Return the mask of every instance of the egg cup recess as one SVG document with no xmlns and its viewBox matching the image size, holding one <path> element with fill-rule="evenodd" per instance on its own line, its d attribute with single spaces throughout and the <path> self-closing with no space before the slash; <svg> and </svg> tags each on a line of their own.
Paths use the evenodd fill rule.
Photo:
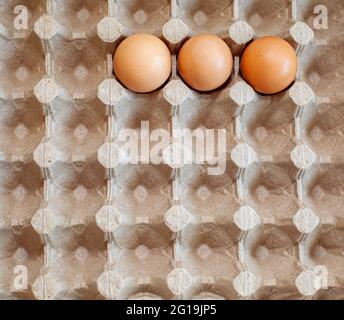
<svg viewBox="0 0 344 320">
<path fill-rule="evenodd" d="M 288 88 L 294 81 L 296 77 L 298 68 L 298 59 L 295 50 L 287 41 L 275 36 L 266 36 L 252 41 L 247 47 L 244 52 L 241 59 L 240 68 L 244 80 L 254 88 L 258 93 L 270 95 L 279 93 Z"/>
</svg>

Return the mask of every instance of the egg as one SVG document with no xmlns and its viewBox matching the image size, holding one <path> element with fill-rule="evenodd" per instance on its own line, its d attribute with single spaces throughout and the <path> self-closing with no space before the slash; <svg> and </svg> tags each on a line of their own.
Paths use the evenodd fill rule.
<svg viewBox="0 0 344 320">
<path fill-rule="evenodd" d="M 298 61 L 296 53 L 292 46 L 286 41 L 278 37 L 268 36 L 253 41 L 245 50 L 242 57 L 240 67 L 243 78 L 259 93 L 268 94 L 274 94 L 285 90 L 295 80 L 298 67 Z"/>
<path fill-rule="evenodd" d="M 153 91 L 162 86 L 170 76 L 172 65 L 170 51 L 164 42 L 156 36 L 148 34 L 136 34 L 127 38 L 118 46 L 114 56 L 114 71 L 117 78 L 124 86 L 133 91 L 139 93 L 145 93 Z"/>
<path fill-rule="evenodd" d="M 179 51 L 178 60 L 178 71 L 183 80 L 192 88 L 199 91 L 209 91 L 217 89 L 227 81 L 231 74 L 233 66 L 233 57 L 229 46 L 220 38 L 214 35 L 203 34 L 195 36 L 186 41 Z"/>
</svg>

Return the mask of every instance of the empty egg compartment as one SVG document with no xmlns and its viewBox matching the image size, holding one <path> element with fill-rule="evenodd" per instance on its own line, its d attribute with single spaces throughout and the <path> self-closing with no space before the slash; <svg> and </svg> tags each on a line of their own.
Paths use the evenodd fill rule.
<svg viewBox="0 0 344 320">
<path fill-rule="evenodd" d="M 162 36 L 162 29 L 165 23 L 167 23 L 170 17 L 171 7 L 170 0 L 129 0 L 131 1 L 123 0 L 116 0 L 108 2 L 113 11 L 113 14 L 123 27 L 122 34 L 126 36 L 135 33 L 149 33 L 158 36 Z"/>
<path fill-rule="evenodd" d="M 302 131 L 302 139 L 316 154 L 320 159 L 326 162 L 330 161 L 337 163 L 343 161 L 344 144 L 343 135 L 344 107 L 344 103 L 330 104 L 332 103 L 314 103 L 304 107 L 304 108 L 300 118 Z"/>
<path fill-rule="evenodd" d="M 292 223 L 283 225 L 265 224 L 256 227 L 248 232 L 241 242 L 241 259 L 247 268 L 258 280 L 259 285 L 254 293 L 253 298 L 261 300 L 290 299 L 300 299 L 302 296 L 298 290 L 295 283 L 297 277 L 302 271 L 302 267 L 299 260 L 299 241 L 302 236 Z"/>
<path fill-rule="evenodd" d="M 183 290 L 180 294 L 182 299 L 218 299 L 233 300 L 238 299 L 238 295 L 233 286 L 233 280 L 241 271 L 238 254 L 238 231 L 235 237 L 235 230 L 223 224 L 208 222 L 202 223 L 189 223 L 178 235 L 175 251 L 175 259 L 179 267 L 184 269 L 188 273 L 189 279 Z"/>
<path fill-rule="evenodd" d="M 332 296 L 331 291 L 340 290 L 342 289 L 344 281 L 343 272 L 343 259 L 343 248 L 344 226 L 342 217 L 335 220 L 335 223 L 327 223 L 319 224 L 315 230 L 311 233 L 301 242 L 302 254 L 300 258 L 306 270 L 312 270 L 319 279 L 319 285 L 314 287 L 317 289 L 317 293 L 313 293 L 321 297 L 323 295 L 328 299 Z M 329 288 L 327 293 L 322 290 Z"/>
<path fill-rule="evenodd" d="M 344 68 L 343 64 L 344 50 L 344 42 L 332 42 L 328 45 L 309 45 L 305 47 L 300 58 L 299 72 L 302 79 L 309 84 L 317 97 L 323 101 L 333 103 L 338 103 L 343 102 L 343 80 Z"/>
<path fill-rule="evenodd" d="M 343 164 L 328 163 L 318 164 L 316 163 L 306 170 L 301 178 L 303 203 L 324 221 L 333 221 L 336 217 L 341 218 L 343 217 L 343 199 L 342 194 L 343 190 L 344 168 Z"/>
<path fill-rule="evenodd" d="M 106 196 L 106 176 L 105 169 L 95 160 L 91 160 L 87 162 L 69 162 L 57 161 L 49 167 L 49 178 L 47 181 L 47 186 L 45 196 L 46 205 L 41 215 L 48 214 L 53 226 L 64 226 L 71 227 L 95 222 L 95 215 L 100 208 Z M 38 213 L 37 218 L 40 218 Z"/>
<path fill-rule="evenodd" d="M 209 33 L 220 35 L 227 33 L 230 25 L 231 25 L 233 16 L 233 1 L 231 0 L 210 1 L 202 0 L 193 1 L 183 0 L 176 0 L 174 8 L 175 16 L 181 19 L 191 30 L 192 34 Z"/>
<path fill-rule="evenodd" d="M 106 260 L 106 243 L 104 234 L 93 221 L 86 225 L 81 223 L 73 226 L 58 226 L 50 230 L 45 230 L 46 234 L 44 236 L 46 240 L 45 246 L 46 258 L 44 270 L 36 280 L 34 286 L 34 291 L 36 299 L 59 299 L 75 300 L 73 299 L 90 300 L 104 299 L 97 289 L 97 280 L 103 271 Z"/>
<path fill-rule="evenodd" d="M 100 292 L 109 299 L 125 299 L 132 300 L 140 299 L 159 300 L 161 299 L 166 300 L 175 298 L 175 296 L 168 287 L 167 278 L 173 269 L 174 264 L 172 243 L 168 242 L 162 245 L 152 246 L 143 239 L 143 241 L 131 249 L 127 249 L 119 248 L 115 242 L 110 242 L 108 246 L 108 262 L 104 272 L 98 279 L 98 287 Z"/>
<path fill-rule="evenodd" d="M 230 152 L 236 144 L 235 127 L 235 120 L 237 107 L 227 94 L 227 88 L 223 88 L 212 93 L 198 93 L 193 91 L 190 97 L 185 100 L 182 104 L 178 106 L 174 119 L 174 130 L 187 142 L 188 136 L 183 134 L 184 132 L 192 135 L 191 147 L 186 144 L 185 147 L 194 154 L 194 160 L 198 160 L 197 157 L 200 156 L 199 162 L 205 159 L 213 160 L 215 163 L 222 157 L 228 157 Z"/>
<path fill-rule="evenodd" d="M 343 42 L 344 28 L 344 5 L 343 1 L 339 0 L 324 1 L 320 0 L 308 0 L 304 1 L 298 1 L 298 11 L 302 20 L 306 22 L 313 30 L 315 35 L 315 41 L 325 45 L 331 42 L 331 45 L 336 45 Z"/>
<path fill-rule="evenodd" d="M 269 162 L 255 162 L 246 168 L 240 177 L 241 196 L 244 201 L 255 210 L 262 218 L 264 222 L 278 221 L 290 223 L 300 206 L 298 199 L 297 188 L 297 181 L 299 170 L 290 162 L 271 163 Z"/>
<path fill-rule="evenodd" d="M 43 267 L 44 253 L 44 246 L 39 236 L 29 224 L 25 226 L 21 226 L 1 228 L 0 233 L 0 295 L 1 299 L 27 299 L 29 300 L 34 299 L 33 288 L 34 281 L 39 275 Z"/>
<path fill-rule="evenodd" d="M 262 160 L 277 161 L 285 161 L 290 158 L 290 154 L 295 146 L 295 119 L 297 108 L 286 92 L 272 96 L 260 96 L 248 104 L 243 108 L 239 118 L 240 124 L 240 135 L 245 142 L 251 147 Z"/>
<path fill-rule="evenodd" d="M 132 155 L 131 162 L 147 163 L 151 161 L 156 164 L 162 163 L 162 150 L 159 150 L 159 145 L 163 150 L 170 143 L 171 119 L 171 107 L 163 96 L 160 90 L 144 95 L 140 94 L 128 93 L 116 106 L 113 110 L 112 115 L 114 139 L 118 148 L 130 159 L 129 148 L 126 152 L 126 145 L 131 144 L 133 149 L 138 149 Z"/>
<path fill-rule="evenodd" d="M 236 179 L 238 172 L 238 168 L 230 161 L 226 161 L 224 171 L 221 175 L 212 175 L 208 173 L 212 168 L 206 165 L 184 165 L 179 171 L 177 181 L 175 188 L 175 193 L 180 203 L 189 213 L 194 221 L 198 223 L 205 221 L 209 221 L 218 225 L 223 225 L 238 233 L 238 229 L 234 226 L 234 213 L 239 209 L 240 205 L 236 189 Z"/>
<path fill-rule="evenodd" d="M 24 37 L 28 36 L 33 30 L 34 24 L 39 17 L 44 14 L 45 10 L 45 5 L 46 1 L 42 0 L 4 0 L 0 5 L 0 30 L 10 38 L 17 35 L 21 37 L 24 35 Z"/>
<path fill-rule="evenodd" d="M 91 38 L 96 36 L 97 25 L 108 12 L 108 1 L 104 0 L 97 1 L 89 0 L 52 0 L 50 8 L 50 13 L 59 25 L 59 33 L 65 38 Z"/>
<path fill-rule="evenodd" d="M 17 226 L 28 225 L 31 219 L 39 207 L 43 197 L 43 177 L 39 168 L 33 161 L 23 162 L 12 162 L 0 161 L 0 213 L 1 225 L 7 226 Z"/>
<path fill-rule="evenodd" d="M 42 107 L 35 97 L 25 99 L 5 100 L 0 100 L 0 134 L 2 138 L 0 142 L 0 152 L 7 158 L 17 157 L 18 158 L 24 159 L 30 156 L 37 147 L 44 135 L 45 129 L 45 121 Z"/>
<path fill-rule="evenodd" d="M 10 40 L 0 37 L 0 47 L 5 48 L 0 58 L 0 70 L 1 74 L 0 79 L 0 96 L 5 99 L 25 98 L 33 95 L 33 91 L 38 82 L 40 81 L 45 71 L 45 63 L 43 49 L 41 43 L 37 37 L 32 33 L 28 38 L 22 39 L 16 39 Z"/>
<path fill-rule="evenodd" d="M 125 129 L 127 128 L 136 130 L 141 128 L 141 121 L 148 121 L 151 129 L 163 129 L 168 130 L 170 126 L 169 124 L 171 116 L 171 108 L 168 102 L 164 98 L 161 91 L 156 91 L 152 93 L 142 94 L 129 93 L 122 99 L 118 105 L 116 105 L 113 112 L 115 117 L 117 130 Z"/>
<path fill-rule="evenodd" d="M 52 39 L 49 43 L 49 52 L 51 52 L 53 79 L 60 88 L 59 95 L 77 99 L 91 99 L 96 97 L 98 85 L 106 78 L 107 70 L 107 47 L 97 36 L 89 39 L 78 39 L 73 41 L 69 41 L 59 37 Z"/>
<path fill-rule="evenodd" d="M 82 100 L 65 100 L 61 98 L 56 98 L 50 105 L 49 110 L 51 114 L 52 121 L 51 122 L 49 143 L 59 151 L 70 156 L 72 158 L 86 159 L 91 158 L 96 158 L 97 151 L 105 140 L 106 134 L 106 108 L 98 99 Z"/>
<path fill-rule="evenodd" d="M 293 23 L 292 18 L 292 5 L 290 0 L 272 0 L 268 1 L 250 0 L 244 0 L 240 1 L 239 10 L 239 17 L 249 24 L 253 28 L 254 32 L 257 37 L 268 36 L 274 35 L 275 36 L 279 36 L 283 38 L 289 38 L 289 30 L 292 26 Z"/>
</svg>

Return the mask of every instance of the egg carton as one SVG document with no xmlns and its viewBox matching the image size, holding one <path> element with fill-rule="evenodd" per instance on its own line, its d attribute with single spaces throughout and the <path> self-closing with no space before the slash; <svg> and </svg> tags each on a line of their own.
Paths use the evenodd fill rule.
<svg viewBox="0 0 344 320">
<path fill-rule="evenodd" d="M 1 190 L 0 233 L 0 298 L 7 299 L 343 299 L 342 252 L 342 131 L 344 6 L 341 0 L 217 0 L 140 0 L 3 0 L 0 5 L 0 45 L 3 49 L 0 61 L 0 133 L 0 186 Z M 117 138 L 123 128 L 140 133 L 142 121 L 149 123 L 149 129 L 164 129 L 172 139 L 180 129 L 226 129 L 226 153 L 225 170 L 219 176 L 213 163 L 194 163 L 175 168 L 171 163 L 153 164 L 143 160 L 138 164 L 129 163 L 126 155 L 118 152 L 122 142 Z M 157 35 L 168 45 L 172 56 L 172 75 L 165 85 L 154 93 L 138 94 L 129 91 L 116 80 L 113 71 L 113 52 L 124 38 L 139 31 Z M 299 56 L 299 70 L 295 83 L 285 92 L 272 96 L 258 95 L 241 77 L 239 70 L 240 55 L 252 39 L 265 35 L 278 35 L 291 43 Z M 218 34 L 231 48 L 235 59 L 233 75 L 220 89 L 210 93 L 199 93 L 186 86 L 178 74 L 176 59 L 179 49 L 187 38 L 200 33 Z M 328 10 L 328 30 L 317 30 L 316 16 Z M 21 19 L 27 12 L 28 18 L 25 28 Z"/>
</svg>

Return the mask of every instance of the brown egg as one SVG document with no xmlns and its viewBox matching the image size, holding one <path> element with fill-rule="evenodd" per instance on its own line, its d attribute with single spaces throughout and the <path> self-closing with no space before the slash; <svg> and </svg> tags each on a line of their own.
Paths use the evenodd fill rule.
<svg viewBox="0 0 344 320">
<path fill-rule="evenodd" d="M 218 88 L 225 83 L 230 76 L 233 65 L 233 58 L 229 47 L 223 40 L 216 36 L 212 35 L 200 35 L 190 38 L 182 47 L 178 56 L 178 69 L 181 76 L 187 84 L 195 90 L 204 91 L 210 91 Z"/>
<path fill-rule="evenodd" d="M 140 93 L 147 93 L 155 90 L 162 86 L 169 77 L 171 70 L 171 54 L 165 43 L 157 37 L 149 34 L 136 34 L 127 38 L 121 42 L 116 51 L 114 57 L 114 69 L 116 76 L 122 84 L 131 90 Z"/>
<path fill-rule="evenodd" d="M 268 94 L 274 94 L 282 91 L 288 87 L 295 79 L 298 67 L 298 61 L 295 50 L 293 48 L 287 41 L 277 37 L 267 36 L 253 41 L 246 49 L 242 57 L 240 66 L 243 78 L 259 93 Z"/>
</svg>

